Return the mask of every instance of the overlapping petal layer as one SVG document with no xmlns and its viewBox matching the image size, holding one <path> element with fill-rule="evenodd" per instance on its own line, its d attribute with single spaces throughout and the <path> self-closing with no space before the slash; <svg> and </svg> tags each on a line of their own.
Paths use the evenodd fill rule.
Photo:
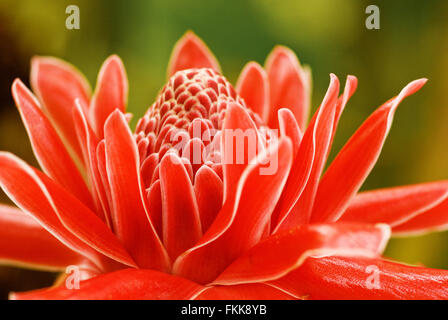
<svg viewBox="0 0 448 320">
<path fill-rule="evenodd" d="M 31 68 L 31 75 L 30 79 L 33 90 L 42 103 L 45 110 L 66 142 L 75 153 L 81 158 L 81 151 L 79 146 L 75 128 L 72 119 L 72 111 L 75 99 L 79 99 L 84 111 L 87 112 L 90 101 L 91 90 L 87 81 L 81 73 L 74 67 L 68 63 L 59 59 L 51 57 L 36 57 L 32 59 Z"/>
<path fill-rule="evenodd" d="M 173 267 L 174 273 L 194 280 L 200 283 L 207 283 L 213 281 L 218 274 L 233 260 L 260 240 L 269 222 L 270 216 L 279 197 L 291 165 L 291 144 L 287 138 L 280 140 L 278 145 L 274 146 L 272 150 L 264 154 L 260 155 L 260 159 L 257 164 L 250 164 L 243 173 L 236 189 L 235 198 L 225 202 L 216 219 L 199 243 L 193 248 L 187 251 L 177 259 Z M 276 172 L 272 175 L 263 175 L 259 172 L 265 166 L 267 154 L 278 161 Z"/>
<path fill-rule="evenodd" d="M 3 263 L 13 263 L 28 267 L 49 270 L 62 270 L 68 265 L 72 265 L 80 263 L 84 258 L 64 245 L 46 230 L 34 219 L 29 215 L 14 207 L 5 205 L 0 205 L 0 261 Z"/>
<path fill-rule="evenodd" d="M 269 237 L 243 254 L 221 273 L 213 283 L 220 285 L 231 285 L 247 283 L 262 282 L 278 279 L 302 265 L 307 258 L 311 256 L 333 255 L 360 256 L 375 256 L 382 253 L 389 238 L 390 230 L 386 225 L 371 226 L 367 225 L 336 224 L 338 225 L 305 225 L 282 233 L 278 233 Z"/>
</svg>

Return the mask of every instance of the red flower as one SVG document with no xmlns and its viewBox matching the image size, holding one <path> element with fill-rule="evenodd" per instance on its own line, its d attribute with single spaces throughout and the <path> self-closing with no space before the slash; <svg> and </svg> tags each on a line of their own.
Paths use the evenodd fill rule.
<svg viewBox="0 0 448 320">
<path fill-rule="evenodd" d="M 323 175 L 323 170 L 342 111 L 357 87 L 357 79 L 350 75 L 340 97 L 338 78 L 332 74 L 329 88 L 321 105 L 307 126 L 311 83 L 309 70 L 302 67 L 290 49 L 277 46 L 268 57 L 265 68 L 251 61 L 242 72 L 235 89 L 220 73 L 218 62 L 195 35 L 188 33 L 176 44 L 169 67 L 169 80 L 150 109 L 138 123 L 135 134 L 131 134 L 125 113 L 128 87 L 124 68 L 118 56 L 109 57 L 101 69 L 93 97 L 83 76 L 69 64 L 53 58 L 39 57 L 32 61 L 31 84 L 38 99 L 17 79 L 12 90 L 42 172 L 8 153 L 0 152 L 0 185 L 20 209 L 0 206 L 0 259 L 25 265 L 60 270 L 73 265 L 79 267 L 82 280 L 78 289 L 59 284 L 52 288 L 11 295 L 20 299 L 195 299 L 322 299 L 393 298 L 416 299 L 448 297 L 448 271 L 405 266 L 380 257 L 390 234 L 412 233 L 444 228 L 448 223 L 448 181 L 357 193 L 379 155 L 399 102 L 422 87 L 426 80 L 420 79 L 410 83 L 396 96 L 377 109 L 353 135 Z M 226 133 L 244 132 L 242 140 Z"/>
</svg>

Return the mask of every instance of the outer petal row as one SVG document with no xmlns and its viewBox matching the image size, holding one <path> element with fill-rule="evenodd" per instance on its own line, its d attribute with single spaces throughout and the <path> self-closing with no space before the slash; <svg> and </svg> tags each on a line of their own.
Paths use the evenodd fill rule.
<svg viewBox="0 0 448 320">
<path fill-rule="evenodd" d="M 312 222 L 336 221 L 348 206 L 350 201 L 359 189 L 367 176 L 370 172 L 378 158 L 383 145 L 391 126 L 394 114 L 398 106 L 403 99 L 419 90 L 425 83 L 427 79 L 421 79 L 412 82 L 405 87 L 396 98 L 391 99 L 373 113 L 361 126 L 350 139 L 334 160 L 323 177 L 319 185 L 313 210 L 312 217 Z"/>
<path fill-rule="evenodd" d="M 104 274 L 88 280 L 80 282 L 80 288 L 75 290 L 66 288 L 62 286 L 53 288 L 21 293 L 16 293 L 11 295 L 11 299 L 28 300 L 58 300 L 62 299 L 83 300 L 183 300 L 192 299 L 202 292 L 205 288 L 189 280 L 163 273 L 151 270 L 144 270 L 126 269 L 120 271 Z"/>
<path fill-rule="evenodd" d="M 70 194 L 42 173 L 10 154 L 6 153 L 0 153 L 0 185 L 6 193 L 22 210 L 32 215 L 51 233 L 64 244 L 87 258 L 97 265 L 100 269 L 104 267 L 105 256 L 124 264 L 135 266 L 133 261 L 118 240 L 96 215 Z"/>
<path fill-rule="evenodd" d="M 382 253 L 390 235 L 390 229 L 385 225 L 378 225 L 335 224 L 331 225 L 304 225 L 291 230 L 273 235 L 255 246 L 237 259 L 225 270 L 218 277 L 212 284 L 231 285 L 247 283 L 256 283 L 275 280 L 280 278 L 301 266 L 308 257 L 313 256 L 338 255 L 351 256 L 366 256 L 373 257 Z"/>
<path fill-rule="evenodd" d="M 64 245 L 40 225 L 37 221 L 27 214 L 16 208 L 5 205 L 0 205 L 0 260 L 4 263 L 12 263 L 34 268 L 40 268 L 48 270 L 61 270 L 69 265 L 78 264 L 84 258 Z"/>
<path fill-rule="evenodd" d="M 269 283 L 281 288 L 290 294 L 303 296 L 309 299 L 385 299 L 389 300 L 394 299 L 448 299 L 448 271 L 409 266 L 389 261 L 379 258 L 370 258 L 325 257 L 321 258 L 310 258 L 299 268 L 283 278 Z"/>
</svg>

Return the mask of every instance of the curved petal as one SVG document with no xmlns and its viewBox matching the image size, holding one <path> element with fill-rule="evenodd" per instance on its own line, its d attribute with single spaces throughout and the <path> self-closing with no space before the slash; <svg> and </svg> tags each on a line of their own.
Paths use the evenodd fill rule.
<svg viewBox="0 0 448 320">
<path fill-rule="evenodd" d="M 366 223 L 386 223 L 392 227 L 399 225 L 434 207 L 447 198 L 448 194 L 448 181 L 442 181 L 408 186 L 382 189 L 360 193 L 351 201 L 349 206 L 338 221 Z"/>
<path fill-rule="evenodd" d="M 178 71 L 193 68 L 210 68 L 220 73 L 220 68 L 219 63 L 201 39 L 189 30 L 176 44 L 172 52 L 168 68 L 168 78 Z"/>
<path fill-rule="evenodd" d="M 219 176 L 215 172 L 214 170 L 207 166 L 202 166 L 198 171 L 195 177 L 194 189 L 198 205 L 203 233 L 207 231 L 215 219 L 223 204 L 223 183 Z"/>
<path fill-rule="evenodd" d="M 239 255 L 257 243 L 263 235 L 282 190 L 290 169 L 292 157 L 291 152 L 291 143 L 287 137 L 279 141 L 278 145 L 273 146 L 268 152 L 261 155 L 257 164 L 250 165 L 244 172 L 238 184 L 235 198 L 225 202 L 218 216 L 197 246 L 189 250 L 178 258 L 173 267 L 173 273 L 183 276 L 201 283 L 207 283 L 214 280 L 217 275 Z M 263 174 L 263 170 L 269 161 L 277 161 L 277 166 L 275 172 L 268 174 Z"/>
<path fill-rule="evenodd" d="M 335 114 L 337 96 L 339 91 L 339 79 L 333 74 L 331 74 L 330 84 L 321 106 L 316 113 L 305 133 L 298 151 L 298 155 L 294 161 L 288 180 L 286 187 L 275 213 L 274 218 L 275 227 L 273 232 L 290 229 L 309 221 L 309 219 L 318 183 L 328 152 L 331 137 Z"/>
<path fill-rule="evenodd" d="M 112 55 L 105 61 L 100 70 L 98 77 L 94 95 L 92 99 L 89 111 L 89 116 L 93 130 L 97 133 L 98 138 L 102 139 L 104 136 L 104 125 L 107 118 L 115 109 L 118 109 L 125 114 L 126 109 L 128 92 L 128 82 L 125 68 L 120 58 L 116 55 Z"/>
<path fill-rule="evenodd" d="M 87 171 L 87 176 L 92 187 L 92 192 L 95 202 L 96 208 L 95 212 L 99 217 L 105 221 L 110 228 L 112 224 L 110 217 L 110 211 L 106 193 L 102 181 L 98 166 L 96 150 L 98 144 L 98 140 L 90 127 L 78 101 L 76 99 L 73 117 L 84 159 Z"/>
<path fill-rule="evenodd" d="M 264 147 L 261 145 L 261 141 L 257 127 L 245 109 L 236 103 L 231 103 L 226 110 L 226 114 L 221 134 L 222 156 L 223 166 L 224 200 L 234 197 L 238 183 L 243 172 L 247 168 L 249 164 Z"/>
<path fill-rule="evenodd" d="M 169 269 L 169 259 L 146 211 L 143 190 L 137 146 L 123 114 L 116 109 L 105 123 L 105 151 L 107 172 L 111 195 L 112 205 L 112 219 L 115 232 L 122 241 L 127 249 L 140 267 L 161 270 L 165 271 Z"/>
<path fill-rule="evenodd" d="M 267 123 L 269 114 L 270 103 L 269 92 L 269 84 L 267 75 L 263 68 L 257 62 L 249 62 L 243 69 L 237 81 L 236 90 L 239 96 L 243 98 L 248 107 L 260 116 L 263 123 Z"/>
<path fill-rule="evenodd" d="M 232 263 L 212 284 L 233 285 L 245 283 L 263 282 L 278 279 L 302 265 L 307 258 L 311 256 L 339 255 L 346 256 L 375 256 L 383 252 L 390 235 L 390 229 L 385 225 L 378 225 L 374 226 L 368 225 L 344 224 L 328 225 L 305 225 L 269 237 L 245 253 Z"/>
<path fill-rule="evenodd" d="M 146 270 L 126 269 L 105 274 L 80 282 L 79 289 L 68 289 L 64 286 L 21 293 L 15 293 L 11 295 L 11 299 L 24 300 L 59 300 L 63 299 L 78 300 L 180 300 L 193 299 L 205 289 L 203 287 L 186 279 L 163 273 L 152 270 Z"/>
<path fill-rule="evenodd" d="M 41 110 L 38 102 L 33 95 L 20 80 L 16 79 L 12 86 L 12 92 L 23 121 L 26 128 L 37 160 L 44 171 L 62 186 L 71 192 L 88 206 L 93 208 L 93 201 L 90 192 L 79 171 L 50 122 Z"/>
<path fill-rule="evenodd" d="M 30 167 L 21 160 L 10 154 L 2 152 L 0 156 L 0 185 L 8 196 L 24 211 L 32 215 L 51 233 L 68 247 L 85 256 L 98 266 L 103 267 L 104 259 L 99 253 L 126 265 L 136 266 L 118 240 L 103 223 L 98 217 L 74 197 L 42 173 Z"/>
<path fill-rule="evenodd" d="M 159 170 L 161 187 L 162 205 L 163 237 L 164 245 L 170 257 L 174 260 L 180 254 L 193 246 L 198 242 L 202 235 L 201 225 L 198 208 L 192 184 L 189 176 L 179 157 L 173 153 L 167 153 L 161 161 Z"/>
<path fill-rule="evenodd" d="M 443 231 L 448 229 L 448 200 L 444 200 L 443 202 L 436 206 L 432 208 L 401 224 L 399 224 L 392 229 L 394 236 L 401 236 L 418 235 L 436 231 Z"/>
<path fill-rule="evenodd" d="M 75 129 L 72 119 L 72 110 L 75 99 L 79 99 L 84 112 L 87 112 L 90 99 L 91 90 L 87 81 L 81 73 L 74 67 L 68 63 L 59 59 L 51 57 L 33 57 L 31 65 L 31 83 L 33 90 L 37 95 L 47 113 L 64 139 L 76 153 L 81 160 L 83 158 L 79 147 Z"/>
<path fill-rule="evenodd" d="M 361 126 L 350 139 L 334 160 L 323 177 L 319 185 L 312 216 L 312 222 L 333 221 L 337 220 L 347 207 L 350 201 L 359 189 L 366 178 L 372 169 L 379 156 L 383 145 L 391 126 L 394 114 L 399 104 L 403 99 L 419 90 L 425 83 L 427 79 L 421 79 L 412 82 L 405 87 L 396 98 L 391 99 L 373 113 Z"/>
<path fill-rule="evenodd" d="M 280 135 L 286 137 L 290 138 L 293 145 L 293 159 L 295 159 L 298 153 L 301 142 L 303 137 L 303 133 L 300 128 L 291 110 L 286 108 L 283 108 L 278 111 L 279 127 Z"/>
<path fill-rule="evenodd" d="M 302 131 L 305 129 L 309 114 L 311 86 L 310 74 L 302 68 L 295 54 L 290 49 L 277 45 L 269 55 L 266 61 L 265 67 L 268 75 L 270 91 L 270 108 L 268 124 L 269 128 L 276 128 L 278 123 L 277 116 L 277 111 L 281 108 L 285 107 L 291 109 Z"/>
<path fill-rule="evenodd" d="M 160 180 L 156 180 L 146 191 L 147 198 L 148 202 L 148 214 L 152 223 L 153 223 L 155 229 L 159 237 L 163 239 L 162 223 L 163 225 L 162 218 L 162 202 L 161 187 Z"/>
<path fill-rule="evenodd" d="M 282 288 L 291 294 L 307 296 L 308 299 L 372 299 L 381 300 L 404 299 L 408 300 L 431 299 L 448 299 L 448 271 L 409 266 L 389 261 L 379 258 L 370 258 L 324 257 L 322 258 L 310 258 L 299 268 L 281 279 L 272 282 L 272 284 Z"/>
<path fill-rule="evenodd" d="M 202 292 L 195 300 L 291 300 L 296 299 L 295 297 L 283 292 L 280 290 L 268 285 L 264 284 L 257 284 L 247 284 L 231 286 L 215 286 L 209 287 Z"/>
<path fill-rule="evenodd" d="M 96 154 L 97 168 L 100 179 L 98 182 L 98 190 L 104 189 L 104 194 L 100 196 L 101 202 L 104 211 L 106 215 L 106 221 L 110 229 L 114 231 L 114 224 L 112 212 L 113 203 L 111 190 L 109 185 L 107 169 L 106 158 L 106 152 L 105 141 L 103 138 L 98 144 L 96 148 Z"/>
<path fill-rule="evenodd" d="M 27 214 L 16 208 L 9 206 L 0 204 L 0 259 L 1 263 L 10 263 L 22 266 L 46 270 L 63 270 L 66 266 L 80 263 L 83 257 L 68 248 L 59 241 L 40 225 L 37 221 Z"/>
</svg>

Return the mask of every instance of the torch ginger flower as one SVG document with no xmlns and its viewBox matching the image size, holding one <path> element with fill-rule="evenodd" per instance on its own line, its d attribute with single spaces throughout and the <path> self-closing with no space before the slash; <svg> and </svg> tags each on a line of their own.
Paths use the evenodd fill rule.
<svg viewBox="0 0 448 320">
<path fill-rule="evenodd" d="M 357 193 L 377 160 L 398 106 L 405 98 L 419 90 L 427 80 L 422 79 L 411 82 L 396 96 L 377 109 L 357 130 L 324 173 L 324 168 L 341 113 L 357 86 L 356 77 L 348 76 L 343 93 L 339 96 L 339 80 L 334 74 L 322 103 L 308 124 L 311 82 L 309 70 L 301 66 L 293 52 L 283 47 L 276 47 L 269 56 L 264 68 L 254 62 L 247 64 L 241 73 L 235 89 L 220 73 L 219 64 L 201 40 L 189 32 L 175 46 L 168 69 L 169 80 L 145 115 L 138 122 L 135 134 L 130 131 L 126 111 L 128 84 L 123 64 L 117 56 L 109 57 L 101 68 L 93 96 L 84 77 L 70 65 L 55 58 L 37 57 L 32 60 L 31 83 L 37 98 L 17 79 L 11 88 L 42 172 L 9 153 L 0 152 L 0 185 L 18 207 L 0 206 L 0 260 L 34 267 L 62 270 L 71 265 L 78 266 L 82 277 L 79 290 L 73 290 L 60 283 L 51 288 L 10 295 L 18 299 L 394 299 L 448 298 L 448 271 L 409 266 L 389 261 L 380 257 L 391 234 L 416 233 L 445 228 L 448 223 L 448 181 L 443 181 Z M 225 130 L 254 133 L 239 148 L 235 136 L 226 137 Z M 372 287 L 368 282 L 370 266 L 377 267 L 379 283 Z M 262 175 L 268 163 L 275 160 L 275 171 Z M 249 155 L 250 143 L 256 143 L 256 155 Z M 244 161 L 231 161 L 242 155 Z"/>
</svg>

